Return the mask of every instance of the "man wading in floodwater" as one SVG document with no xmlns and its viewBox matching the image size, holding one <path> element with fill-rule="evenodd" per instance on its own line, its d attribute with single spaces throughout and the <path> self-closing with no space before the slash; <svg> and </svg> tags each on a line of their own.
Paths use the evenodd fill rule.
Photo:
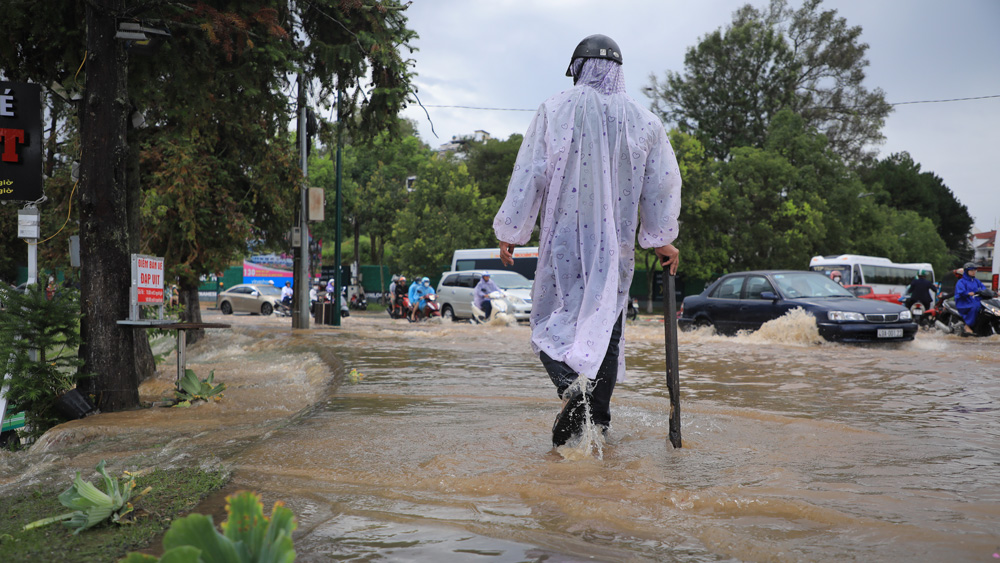
<svg viewBox="0 0 1000 563">
<path fill-rule="evenodd" d="M 675 274 L 680 253 L 671 243 L 677 237 L 681 179 L 674 154 L 660 120 L 625 93 L 621 51 L 611 38 L 595 34 L 582 40 L 574 52 L 566 75 L 574 78 L 574 87 L 546 100 L 536 113 L 520 148 L 505 199 L 493 222 L 504 265 L 513 265 L 513 249 L 530 241 L 536 218 L 541 214 L 538 263 L 533 286 L 531 320 L 531 343 L 565 403 L 553 427 L 553 445 L 561 446 L 582 429 L 587 401 L 593 423 L 605 433 L 611 421 L 610 401 L 617 379 L 624 376 L 623 315 L 634 270 L 634 246 L 637 228 L 639 245 L 654 249 L 662 264 Z M 579 374 L 588 377 L 586 391 L 573 384 Z"/>
</svg>

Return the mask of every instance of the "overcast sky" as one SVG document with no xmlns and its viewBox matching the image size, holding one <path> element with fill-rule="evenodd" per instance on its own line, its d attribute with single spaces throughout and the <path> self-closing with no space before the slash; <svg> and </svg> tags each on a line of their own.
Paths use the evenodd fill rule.
<svg viewBox="0 0 1000 563">
<path fill-rule="evenodd" d="M 525 131 L 535 110 L 544 99 L 572 85 L 564 73 L 575 45 L 585 36 L 599 32 L 613 37 L 622 49 L 628 92 L 647 108 L 650 101 L 640 92 L 652 73 L 660 77 L 668 70 L 682 72 L 685 52 L 706 34 L 730 23 L 732 14 L 745 0 L 414 0 L 407 11 L 411 27 L 421 36 L 415 43 L 418 96 L 430 114 L 436 138 L 424 110 L 415 105 L 406 109 L 404 115 L 417 121 L 421 138 L 434 148 L 456 137 L 481 129 L 500 139 Z M 821 7 L 835 10 L 852 26 L 863 27 L 862 40 L 869 45 L 866 87 L 883 89 L 890 103 L 1000 95 L 1000 0 L 826 0 Z M 886 139 L 879 156 L 907 150 L 922 169 L 939 175 L 973 217 L 978 231 L 994 229 L 1000 216 L 1000 154 L 1000 97 L 970 101 L 896 105 L 883 130 Z M 466 106 L 530 111 L 479 110 L 428 106 Z M 764 7 L 767 0 L 753 0 L 752 5 Z M 793 8 L 801 7 L 801 0 L 790 0 Z"/>
</svg>

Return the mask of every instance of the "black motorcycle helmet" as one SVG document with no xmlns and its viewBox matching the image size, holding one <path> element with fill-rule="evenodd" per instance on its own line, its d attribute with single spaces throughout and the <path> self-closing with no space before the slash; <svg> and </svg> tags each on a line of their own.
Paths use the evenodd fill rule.
<svg viewBox="0 0 1000 563">
<path fill-rule="evenodd" d="M 572 77 L 572 61 L 578 58 L 604 58 L 613 60 L 620 64 L 623 62 L 620 49 L 618 45 L 614 40 L 607 36 L 599 34 L 595 34 L 585 38 L 578 44 L 571 57 L 570 63 L 566 72 L 566 76 Z"/>
</svg>

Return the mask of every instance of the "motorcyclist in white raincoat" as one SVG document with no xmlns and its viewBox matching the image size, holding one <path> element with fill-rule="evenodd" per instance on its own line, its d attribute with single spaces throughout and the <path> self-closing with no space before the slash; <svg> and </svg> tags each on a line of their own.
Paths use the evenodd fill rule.
<svg viewBox="0 0 1000 563">
<path fill-rule="evenodd" d="M 620 346 L 624 311 L 634 270 L 634 243 L 637 231 L 641 247 L 654 249 L 665 266 L 676 272 L 679 251 L 671 244 L 677 236 L 681 178 L 674 154 L 661 121 L 626 93 L 618 44 L 604 35 L 585 37 L 573 54 L 567 75 L 574 78 L 574 87 L 549 98 L 538 109 L 520 147 L 505 200 L 493 221 L 504 263 L 510 266 L 514 247 L 529 242 L 536 220 L 540 217 L 539 258 L 533 287 L 531 321 L 531 343 L 555 384 L 560 398 L 579 373 L 592 380 L 589 395 L 593 422 L 606 430 L 610 422 L 610 398 L 617 378 L 624 377 L 624 348 Z"/>
</svg>

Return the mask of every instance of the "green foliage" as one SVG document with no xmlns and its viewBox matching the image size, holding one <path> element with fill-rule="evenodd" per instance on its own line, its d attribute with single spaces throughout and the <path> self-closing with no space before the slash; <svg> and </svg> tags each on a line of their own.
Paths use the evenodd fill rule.
<svg viewBox="0 0 1000 563">
<path fill-rule="evenodd" d="M 645 92 L 653 99 L 653 109 L 667 120 L 696 135 L 715 158 L 726 159 L 733 148 L 746 145 L 761 147 L 772 119 L 781 108 L 788 107 L 805 118 L 809 126 L 825 134 L 832 150 L 849 162 L 860 162 L 868 153 L 870 146 L 883 140 L 881 129 L 891 108 L 880 89 L 869 91 L 864 87 L 867 44 L 860 41 L 861 27 L 851 27 L 833 10 L 821 11 L 822 0 L 806 0 L 800 10 L 790 10 L 787 0 L 772 0 L 766 9 L 759 10 L 748 4 L 736 11 L 728 27 L 708 34 L 686 53 L 684 74 L 668 71 L 663 83 L 653 77 Z"/>
<path fill-rule="evenodd" d="M 24 524 L 64 510 L 58 499 L 59 490 L 38 485 L 2 496 L 0 500 L 3 516 L 0 520 L 0 561 L 58 561 L 62 563 L 97 563 L 117 561 L 131 550 L 142 549 L 161 536 L 177 516 L 189 512 L 207 495 L 225 485 L 230 475 L 223 471 L 203 471 L 196 468 L 165 469 L 135 472 L 135 490 L 152 489 L 138 500 L 136 495 L 131 500 L 137 509 L 125 515 L 118 524 L 130 524 L 112 526 L 98 525 L 80 534 L 71 534 L 64 526 L 46 526 L 23 530 Z"/>
<path fill-rule="evenodd" d="M 107 520 L 118 523 L 122 517 L 132 511 L 133 507 L 129 501 L 136 486 L 134 474 L 126 472 L 123 482 L 109 476 L 105 470 L 105 461 L 103 460 L 97 465 L 96 470 L 103 478 L 105 490 L 103 492 L 91 483 L 82 480 L 78 471 L 71 486 L 58 496 L 62 505 L 75 511 L 68 513 L 43 519 L 25 525 L 23 529 L 28 530 L 61 521 L 77 535 L 84 530 L 95 526 Z"/>
<path fill-rule="evenodd" d="M 174 392 L 178 402 L 176 407 L 189 407 L 193 401 L 201 400 L 206 402 L 210 400 L 219 401 L 222 397 L 222 392 L 226 387 L 224 383 L 213 385 L 214 381 L 214 369 L 210 374 L 208 378 L 200 381 L 192 369 L 186 369 L 185 374 L 178 383 L 180 389 Z"/>
<path fill-rule="evenodd" d="M 441 158 L 434 158 L 422 164 L 415 185 L 405 209 L 399 214 L 392 235 L 398 251 L 391 270 L 431 276 L 449 265 L 453 251 L 457 249 L 493 246 L 495 240 L 491 222 L 499 204 L 495 199 L 481 197 L 477 186 L 471 178 L 465 165 Z"/>
<path fill-rule="evenodd" d="M 291 534 L 297 526 L 293 513 L 280 502 L 275 503 L 270 519 L 264 515 L 260 496 L 251 492 L 243 491 L 227 497 L 228 520 L 221 525 L 222 534 L 215 529 L 211 516 L 193 514 L 175 521 L 165 535 L 163 541 L 164 553 L 161 559 L 133 552 L 122 561 L 126 563 L 167 562 L 236 563 L 291 563 L 296 557 Z"/>
<path fill-rule="evenodd" d="M 695 47 L 689 50 L 685 58 L 686 75 L 668 72 L 666 83 L 659 86 L 654 76 L 650 89 L 655 108 L 668 120 L 677 123 L 681 130 L 696 135 L 710 153 L 718 159 L 725 159 L 732 148 L 744 146 L 762 146 L 770 120 L 779 109 L 790 104 L 794 93 L 794 80 L 798 70 L 791 50 L 777 30 L 759 21 L 750 20 L 709 34 Z"/>
<path fill-rule="evenodd" d="M 829 146 L 826 136 L 816 132 L 804 118 L 785 108 L 774 116 L 761 147 L 734 147 L 728 160 L 719 161 L 706 157 L 697 138 L 674 130 L 671 136 L 684 182 L 680 220 L 682 225 L 683 273 L 697 279 L 709 279 L 730 271 L 777 268 L 804 269 L 812 255 L 849 253 L 882 256 L 901 262 L 929 261 L 938 269 L 947 268 L 947 251 L 932 222 L 914 213 L 898 210 L 877 201 L 884 198 L 882 187 L 866 185 Z M 647 264 L 653 264 L 650 256 L 642 257 Z"/>
<path fill-rule="evenodd" d="M 406 190 L 407 179 L 416 176 L 420 165 L 430 159 L 430 151 L 411 130 L 404 136 L 393 136 L 386 132 L 378 135 L 369 143 L 358 143 L 345 146 L 342 152 L 342 205 L 344 222 L 354 234 L 354 246 L 342 247 L 344 262 L 352 261 L 355 255 L 361 261 L 368 260 L 373 264 L 384 263 L 386 247 L 391 237 L 393 224 L 398 214 L 405 206 L 409 194 Z M 312 230 L 314 235 L 330 242 L 334 240 L 336 193 L 335 154 L 324 154 L 310 160 L 310 185 L 324 188 L 326 195 L 326 221 Z M 369 239 L 368 255 L 362 254 L 364 236 Z M 402 121 L 401 129 L 413 128 L 412 123 Z"/>
<path fill-rule="evenodd" d="M 507 140 L 491 139 L 481 142 L 470 140 L 463 144 L 459 152 L 465 156 L 464 160 L 472 178 L 477 184 L 483 197 L 492 197 L 501 202 L 505 196 L 517 155 L 523 140 L 523 134 L 512 134 Z"/>
<path fill-rule="evenodd" d="M 930 172 L 922 172 L 919 164 L 913 161 L 907 152 L 893 154 L 860 169 L 861 178 L 879 193 L 879 201 L 897 209 L 911 211 L 931 220 L 952 258 L 949 268 L 956 266 L 970 256 L 968 246 L 968 235 L 973 225 L 973 220 L 966 206 L 960 203 L 941 178 Z"/>
<path fill-rule="evenodd" d="M 84 363 L 77 353 L 81 342 L 79 330 L 80 308 L 78 292 L 65 287 L 50 301 L 37 286 L 30 286 L 27 293 L 22 294 L 10 289 L 0 289 L 0 300 L 6 307 L 0 311 L 0 355 L 10 376 L 6 397 L 18 410 L 25 411 L 32 435 L 39 435 L 66 419 L 55 408 L 60 395 L 76 386 L 77 381 L 86 376 L 78 371 Z"/>
<path fill-rule="evenodd" d="M 73 107 L 45 112 L 54 119 L 50 131 L 61 130 L 67 111 L 99 117 L 88 121 L 83 145 L 80 221 L 85 230 L 101 222 L 94 237 L 84 236 L 81 243 L 99 265 L 109 265 L 134 250 L 165 257 L 168 277 L 179 276 L 182 289 L 193 290 L 200 275 L 218 271 L 245 250 L 248 241 L 279 249 L 296 208 L 301 172 L 288 138 L 290 77 L 296 76 L 311 89 L 311 99 L 329 108 L 333 91 L 344 90 L 346 99 L 340 121 L 354 139 L 369 139 L 384 130 L 398 127 L 395 117 L 411 96 L 413 30 L 406 28 L 405 6 L 397 0 L 373 2 L 326 0 L 290 3 L 278 0 L 185 0 L 155 3 L 54 1 L 5 3 L 0 25 L 0 68 L 7 80 L 62 85 L 70 96 L 87 91 L 90 110 Z M 133 359 L 105 342 L 92 342 L 84 349 L 90 363 L 102 366 L 92 388 L 114 391 L 102 394 L 102 405 L 129 407 L 139 398 L 126 374 Z M 86 31 L 139 17 L 170 31 L 170 38 L 145 47 L 114 40 L 114 36 Z M 66 178 L 76 150 L 60 150 L 55 143 L 46 145 L 47 177 Z M 88 310 L 93 334 L 113 334 L 115 318 Z M 102 279 L 105 294 L 121 296 L 126 288 L 121 279 Z M 10 214 L 0 213 L 0 244 L 10 240 Z M 145 128 L 124 129 L 136 110 L 145 114 Z M 333 127 L 321 122 L 320 133 L 329 137 Z M 0 259 L 0 272 L 12 270 L 9 260 Z M 144 222 L 139 220 L 139 197 L 143 197 Z M 133 167 L 139 149 L 143 151 L 141 166 Z M 62 171 L 49 169 L 52 162 L 63 164 Z M 141 223 L 147 229 L 138 248 Z M 100 301 L 87 296 L 86 307 Z M 96 149 L 105 140 L 109 150 Z M 97 286 L 84 282 L 85 292 Z"/>
<path fill-rule="evenodd" d="M 679 166 L 683 185 L 681 194 L 682 202 L 679 220 L 682 226 L 679 239 L 676 244 L 682 251 L 682 269 L 683 275 L 698 279 L 712 279 L 728 267 L 731 250 L 731 240 L 724 227 L 730 219 L 722 194 L 721 188 L 716 181 L 716 162 L 707 155 L 703 145 L 694 136 L 683 133 L 675 129 L 670 132 L 670 138 Z M 656 262 L 655 255 L 652 251 L 642 251 L 649 271 Z"/>
</svg>

